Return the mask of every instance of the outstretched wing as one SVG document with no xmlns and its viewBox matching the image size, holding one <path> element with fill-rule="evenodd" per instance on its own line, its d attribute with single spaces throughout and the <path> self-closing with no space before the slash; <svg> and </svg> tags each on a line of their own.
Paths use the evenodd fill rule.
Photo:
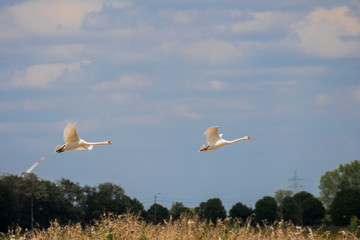
<svg viewBox="0 0 360 240">
<path fill-rule="evenodd" d="M 208 145 L 212 145 L 216 143 L 217 141 L 221 139 L 221 135 L 220 137 L 218 129 L 220 128 L 218 126 L 214 126 L 209 128 L 204 132 L 204 135 L 206 135 L 206 140 L 208 144 Z"/>
<path fill-rule="evenodd" d="M 64 139 L 66 144 L 71 142 L 75 142 L 80 140 L 76 131 L 76 124 L 75 122 L 73 123 L 68 123 L 64 130 Z"/>
</svg>

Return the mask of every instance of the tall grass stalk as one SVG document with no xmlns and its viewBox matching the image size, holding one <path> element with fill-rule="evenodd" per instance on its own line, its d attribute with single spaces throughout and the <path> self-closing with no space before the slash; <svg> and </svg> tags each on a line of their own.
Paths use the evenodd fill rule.
<svg viewBox="0 0 360 240">
<path fill-rule="evenodd" d="M 215 224 L 210 222 L 200 220 L 197 216 L 183 215 L 176 221 L 170 220 L 162 224 L 154 225 L 151 223 L 147 223 L 139 217 L 128 213 L 123 215 L 115 215 L 111 214 L 103 216 L 100 220 L 96 220 L 91 224 L 83 228 L 80 223 L 61 226 L 57 221 L 53 221 L 48 229 L 37 228 L 32 231 L 23 230 L 19 227 L 5 234 L 0 234 L 0 238 L 5 239 L 12 239 L 16 240 L 20 239 L 45 240 L 54 239 L 58 240 L 97 239 L 105 240 L 126 239 L 132 240 L 136 239 L 141 240 L 163 239 L 180 240 L 194 239 L 199 240 L 241 240 L 262 239 L 280 240 L 289 239 L 293 240 L 314 239 L 359 239 L 358 234 L 359 227 L 353 232 L 343 230 L 336 232 L 324 231 L 320 229 L 314 230 L 307 227 L 299 227 L 287 222 L 281 221 L 270 224 L 256 225 L 251 218 L 244 222 L 237 220 L 233 221 L 227 220 L 218 220 Z"/>
</svg>

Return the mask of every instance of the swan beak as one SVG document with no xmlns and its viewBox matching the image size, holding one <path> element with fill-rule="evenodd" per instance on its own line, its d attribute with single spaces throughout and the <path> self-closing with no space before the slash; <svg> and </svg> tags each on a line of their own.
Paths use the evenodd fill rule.
<svg viewBox="0 0 360 240">
<path fill-rule="evenodd" d="M 250 137 L 247 138 L 250 140 L 252 140 L 252 138 Z"/>
<path fill-rule="evenodd" d="M 112 144 L 112 142 L 110 141 L 108 141 L 108 144 Z"/>
</svg>

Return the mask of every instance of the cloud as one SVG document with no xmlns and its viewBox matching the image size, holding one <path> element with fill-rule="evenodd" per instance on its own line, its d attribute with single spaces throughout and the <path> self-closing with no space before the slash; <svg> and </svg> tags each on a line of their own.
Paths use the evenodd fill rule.
<svg viewBox="0 0 360 240">
<path fill-rule="evenodd" d="M 284 92 L 288 92 L 289 91 L 291 87 L 296 86 L 298 84 L 297 80 L 296 80 L 292 79 L 294 80 L 282 81 L 270 81 L 262 82 L 263 85 L 269 86 L 274 88 L 278 91 Z"/>
<path fill-rule="evenodd" d="M 19 4 L 2 9 L 0 13 L 3 17 L 1 17 L 0 33 L 0 37 L 10 38 L 22 36 L 37 35 L 43 36 L 56 35 L 73 34 L 80 30 L 83 21 L 87 13 L 101 10 L 102 6 L 102 1 L 92 0 L 87 1 L 75 0 L 55 0 L 51 1 L 41 0 L 30 0 Z"/>
<path fill-rule="evenodd" d="M 56 103 L 51 101 L 37 100 L 26 100 L 26 99 L 22 101 L 8 101 L 0 102 L 0 112 L 17 111 L 37 111 L 45 109 L 43 108 L 48 108 L 56 104 Z"/>
<path fill-rule="evenodd" d="M 131 75 L 125 75 L 121 76 L 119 80 L 113 81 L 109 81 L 98 84 L 92 87 L 95 90 L 101 91 L 106 90 L 137 90 L 149 87 L 152 83 L 150 79 L 149 80 L 146 76 L 139 74 L 133 74 Z"/>
<path fill-rule="evenodd" d="M 189 85 L 199 90 L 204 91 L 220 91 L 224 90 L 228 88 L 228 85 L 224 82 L 216 80 L 211 80 L 207 81 L 198 81 L 192 82 L 194 81 L 189 82 Z"/>
<path fill-rule="evenodd" d="M 292 13 L 288 13 L 272 11 L 268 11 L 266 12 L 251 12 L 247 13 L 252 17 L 252 20 L 249 20 L 231 24 L 229 27 L 231 32 L 238 33 L 250 33 L 261 32 L 269 30 L 273 28 L 287 27 L 289 23 L 295 19 L 296 15 Z M 233 14 L 237 13 L 237 15 L 241 15 L 241 12 L 233 12 Z"/>
<path fill-rule="evenodd" d="M 208 39 L 206 40 L 196 41 L 192 43 L 186 45 L 180 42 L 167 42 L 162 45 L 162 51 L 165 53 L 172 53 L 184 57 L 188 61 L 199 61 L 206 62 L 211 64 L 228 63 L 233 61 L 238 58 L 242 56 L 242 49 L 241 44 L 234 44 L 228 41 L 219 40 L 213 39 Z"/>
<path fill-rule="evenodd" d="M 85 48 L 85 46 L 81 44 L 67 44 L 65 45 L 56 45 L 49 48 L 45 50 L 45 53 L 44 53 L 47 57 L 65 59 L 72 59 L 74 58 L 76 54 L 84 52 Z"/>
<path fill-rule="evenodd" d="M 81 61 L 69 64 L 45 64 L 33 65 L 29 67 L 24 70 L 18 70 L 14 71 L 12 75 L 12 79 L 8 82 L 3 84 L 2 87 L 7 88 L 45 88 L 49 87 L 50 83 L 55 81 L 65 73 L 68 72 L 74 72 L 79 71 L 82 65 L 90 64 L 90 61 L 86 60 Z"/>
<path fill-rule="evenodd" d="M 181 104 L 180 105 L 174 106 L 173 111 L 175 115 L 190 119 L 195 119 L 193 120 L 200 119 L 202 117 L 201 115 L 195 112 L 188 106 Z"/>
<path fill-rule="evenodd" d="M 355 88 L 354 93 L 354 100 L 359 101 L 360 101 L 360 86 L 359 86 Z"/>
<path fill-rule="evenodd" d="M 125 1 L 119 0 L 104 0 L 104 5 L 108 7 L 110 7 L 116 9 L 124 9 L 124 8 L 132 6 L 132 1 L 126 0 Z"/>
<path fill-rule="evenodd" d="M 187 14 L 183 12 L 178 12 L 173 15 L 173 22 L 177 24 L 188 24 L 192 23 L 192 21 L 191 17 Z"/>
<path fill-rule="evenodd" d="M 341 7 L 335 8 L 328 10 L 321 8 L 312 12 L 304 19 L 296 23 L 291 26 L 292 32 L 296 34 L 300 41 L 300 48 L 310 55 L 327 58 L 360 57 L 360 43 L 359 39 L 360 35 L 360 24 L 359 19 L 352 15 L 352 13 L 348 7 L 343 6 Z"/>
</svg>

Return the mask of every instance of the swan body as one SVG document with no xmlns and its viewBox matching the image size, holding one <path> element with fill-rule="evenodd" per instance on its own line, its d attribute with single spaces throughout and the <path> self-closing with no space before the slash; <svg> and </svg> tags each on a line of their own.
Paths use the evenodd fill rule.
<svg viewBox="0 0 360 240">
<path fill-rule="evenodd" d="M 112 144 L 111 141 L 95 142 L 88 142 L 82 139 L 80 139 L 77 133 L 76 128 L 76 123 L 68 123 L 64 130 L 64 138 L 65 144 L 63 145 L 59 145 L 55 148 L 54 152 L 60 153 L 65 151 L 74 150 L 92 150 L 93 146 L 96 145 L 105 145 Z"/>
<path fill-rule="evenodd" d="M 206 135 L 207 146 L 206 144 L 203 145 L 199 151 L 200 152 L 214 150 L 226 145 L 236 142 L 244 140 L 249 140 L 253 139 L 248 136 L 229 141 L 222 138 L 222 135 L 224 134 L 219 134 L 219 128 L 218 126 L 215 126 L 208 128 L 204 133 L 205 136 Z"/>
</svg>

